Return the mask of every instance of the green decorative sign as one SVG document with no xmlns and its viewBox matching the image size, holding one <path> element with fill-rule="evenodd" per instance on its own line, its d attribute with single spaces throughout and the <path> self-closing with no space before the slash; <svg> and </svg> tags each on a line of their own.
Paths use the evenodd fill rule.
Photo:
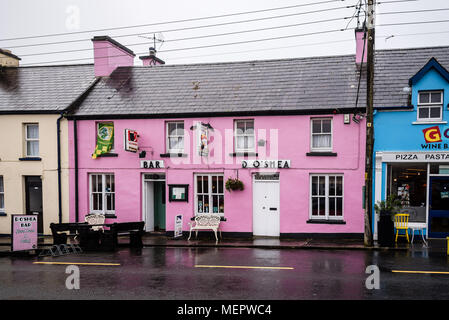
<svg viewBox="0 0 449 320">
<path fill-rule="evenodd" d="M 95 159 L 100 155 L 108 153 L 112 148 L 113 144 L 114 132 L 114 127 L 112 123 L 98 123 L 97 139 L 95 151 L 92 155 L 92 158 Z"/>
</svg>

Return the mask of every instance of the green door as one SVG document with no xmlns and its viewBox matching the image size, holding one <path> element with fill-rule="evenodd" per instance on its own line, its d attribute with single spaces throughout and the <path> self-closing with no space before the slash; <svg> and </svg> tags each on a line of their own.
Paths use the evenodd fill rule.
<svg viewBox="0 0 449 320">
<path fill-rule="evenodd" d="M 158 182 L 154 182 L 154 216 L 155 230 L 165 230 L 166 228 L 165 205 L 166 207 L 165 200 L 165 182 L 161 182 L 157 181 Z"/>
</svg>

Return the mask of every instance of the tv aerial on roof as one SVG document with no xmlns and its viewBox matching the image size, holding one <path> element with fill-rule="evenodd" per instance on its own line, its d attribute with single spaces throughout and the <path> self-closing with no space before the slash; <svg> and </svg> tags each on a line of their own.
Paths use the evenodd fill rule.
<svg viewBox="0 0 449 320">
<path fill-rule="evenodd" d="M 164 36 L 163 36 L 162 32 L 158 32 L 157 34 L 155 33 L 152 34 L 154 35 L 149 37 L 147 36 L 138 36 L 140 37 L 154 41 L 153 42 L 153 48 L 157 50 L 159 50 L 162 46 L 165 40 Z M 155 47 L 158 45 L 156 44 L 159 44 L 159 48 Z"/>
</svg>

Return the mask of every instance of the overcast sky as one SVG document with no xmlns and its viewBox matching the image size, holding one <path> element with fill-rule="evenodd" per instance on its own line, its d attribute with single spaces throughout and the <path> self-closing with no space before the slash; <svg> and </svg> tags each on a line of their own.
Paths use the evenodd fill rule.
<svg viewBox="0 0 449 320">
<path fill-rule="evenodd" d="M 109 35 L 136 53 L 135 65 L 142 65 L 137 56 L 148 54 L 148 47 L 153 46 L 153 41 L 138 35 L 156 36 L 166 41 L 157 43 L 158 57 L 170 64 L 254 60 L 311 56 L 351 54 L 355 52 L 354 30 L 324 33 L 328 31 L 342 29 L 355 27 L 358 21 L 349 19 L 355 12 L 355 8 L 344 8 L 357 4 L 358 0 L 331 1 L 323 4 L 324 0 L 176 0 L 151 1 L 141 0 L 1 0 L 2 17 L 0 21 L 0 48 L 8 49 L 22 58 L 21 65 L 50 63 L 59 64 L 91 63 L 93 55 L 91 37 L 101 35 Z M 376 49 L 400 48 L 449 45 L 449 22 L 388 26 L 384 24 L 430 21 L 435 20 L 449 20 L 449 2 L 445 0 L 423 0 L 404 2 L 397 0 L 383 0 L 387 2 L 400 1 L 396 3 L 381 3 L 377 5 L 376 34 Z M 291 6 L 300 5 L 300 7 L 169 24 L 148 25 L 157 23 L 238 13 Z M 139 27 L 27 39 L 9 40 L 4 39 L 19 38 L 60 33 L 77 32 L 137 25 L 146 25 Z M 284 26 L 296 24 L 302 25 L 228 35 L 183 40 L 181 39 Z M 291 16 L 192 29 L 201 26 L 281 16 Z M 392 12 L 421 10 L 448 9 L 437 11 L 412 13 L 388 14 Z M 179 50 L 194 47 L 236 43 L 241 43 L 200 49 Z M 43 43 L 80 40 L 75 42 L 43 45 Z M 35 55 L 57 51 L 70 51 L 63 53 Z M 276 38 L 268 41 L 247 42 L 268 38 Z M 38 43 L 39 46 L 19 47 Z M 335 21 L 310 23 L 330 19 Z M 172 31 L 181 28 L 192 28 L 186 30 Z M 302 35 L 308 33 L 321 33 L 312 35 Z M 64 61 L 73 59 L 84 59 L 76 61 Z"/>
</svg>

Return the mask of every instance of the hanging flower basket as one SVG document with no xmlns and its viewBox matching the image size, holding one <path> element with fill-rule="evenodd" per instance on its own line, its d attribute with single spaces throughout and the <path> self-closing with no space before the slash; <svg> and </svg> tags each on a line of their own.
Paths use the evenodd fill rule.
<svg viewBox="0 0 449 320">
<path fill-rule="evenodd" d="M 233 190 L 240 190 L 240 191 L 244 190 L 244 183 L 237 178 L 233 179 L 232 178 L 228 178 L 225 185 L 226 191 L 227 189 L 230 193 Z"/>
</svg>

